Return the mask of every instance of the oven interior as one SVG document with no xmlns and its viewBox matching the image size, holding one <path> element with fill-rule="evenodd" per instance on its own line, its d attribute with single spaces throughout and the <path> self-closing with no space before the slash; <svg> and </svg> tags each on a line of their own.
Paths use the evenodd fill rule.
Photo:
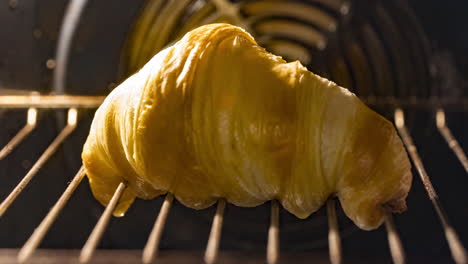
<svg viewBox="0 0 468 264">
<path fill-rule="evenodd" d="M 299 59 L 311 70 L 353 91 L 374 109 L 396 123 L 413 163 L 413 186 L 408 197 L 408 212 L 392 217 L 394 223 L 370 232 L 360 231 L 346 218 L 336 202 L 336 210 L 341 250 L 330 239 L 330 211 L 325 207 L 305 220 L 299 220 L 283 210 L 279 209 L 279 259 L 284 263 L 322 262 L 381 263 L 405 261 L 411 263 L 467 263 L 464 247 L 468 241 L 468 213 L 463 207 L 468 201 L 464 193 L 468 183 L 468 162 L 463 151 L 468 148 L 468 90 L 466 78 L 468 74 L 468 35 L 463 33 L 467 21 L 463 11 L 468 9 L 468 3 L 461 1 L 409 0 L 383 1 L 357 0 L 353 1 L 335 0 L 284 1 L 274 0 L 252 1 L 202 0 L 170 1 L 148 0 L 128 1 L 117 4 L 106 1 L 10 0 L 0 5 L 0 23 L 5 26 L 0 28 L 0 121 L 0 200 L 4 201 L 27 174 L 34 170 L 32 179 L 0 217 L 0 263 L 15 263 L 19 251 L 67 187 L 81 166 L 80 154 L 95 110 L 106 94 L 160 49 L 175 40 L 191 26 L 214 22 L 229 22 L 247 27 L 263 47 L 290 60 Z M 92 197 L 86 178 L 74 192 L 41 242 L 39 248 L 29 259 L 32 263 L 75 263 L 81 250 L 105 209 Z M 270 202 L 255 208 L 240 208 L 227 204 L 224 214 L 218 257 L 219 263 L 265 262 L 269 235 L 271 207 Z M 99 249 L 91 260 L 97 263 L 130 263 L 139 261 L 164 199 L 160 197 L 150 201 L 137 200 L 124 218 L 111 218 L 98 245 Z M 161 263 L 202 263 L 217 206 L 198 211 L 191 210 L 174 201 L 169 211 L 159 246 Z M 59 40 L 63 35 L 64 21 L 77 14 L 76 30 L 72 32 L 64 62 L 58 58 Z M 55 151 L 36 166 L 44 152 L 67 128 L 65 138 L 57 144 Z M 394 241 L 390 250 L 388 241 L 392 228 L 396 230 L 400 243 Z M 16 137 L 21 139 L 8 154 L 3 148 Z M 136 34 L 136 29 L 143 18 L 143 13 L 150 25 Z M 231 16 L 225 9 L 235 7 L 237 16 Z M 439 196 L 428 197 L 433 188 Z M 139 37 L 147 38 L 145 43 L 136 41 Z M 76 12 L 81 3 L 83 12 Z M 76 122 L 70 121 L 77 113 Z M 28 134 L 23 139 L 18 133 Z"/>
</svg>

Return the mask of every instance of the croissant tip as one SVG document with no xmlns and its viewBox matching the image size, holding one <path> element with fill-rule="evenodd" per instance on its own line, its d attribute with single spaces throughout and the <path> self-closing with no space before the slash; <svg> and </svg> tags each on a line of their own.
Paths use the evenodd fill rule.
<svg viewBox="0 0 468 264">
<path fill-rule="evenodd" d="M 399 199 L 388 202 L 385 206 L 385 207 L 389 209 L 390 212 L 395 213 L 402 213 L 407 210 L 407 207 L 405 199 L 403 198 L 404 199 Z"/>
</svg>

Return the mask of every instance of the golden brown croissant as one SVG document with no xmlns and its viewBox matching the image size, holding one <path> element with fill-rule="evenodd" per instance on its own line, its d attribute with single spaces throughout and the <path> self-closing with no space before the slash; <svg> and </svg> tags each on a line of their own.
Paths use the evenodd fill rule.
<svg viewBox="0 0 468 264">
<path fill-rule="evenodd" d="M 107 204 L 118 184 L 123 181 L 129 185 L 114 214 L 122 216 L 137 196 L 146 200 L 170 191 L 184 205 L 197 209 L 209 207 L 219 198 L 224 198 L 229 202 L 238 206 L 255 206 L 276 198 L 285 209 L 301 218 L 305 218 L 320 208 L 330 196 L 336 194 L 346 214 L 362 229 L 374 229 L 381 224 L 385 205 L 398 212 L 406 209 L 405 199 L 410 188 L 412 178 L 409 161 L 400 139 L 391 123 L 367 107 L 351 92 L 310 72 L 298 62 L 286 63 L 282 58 L 269 53 L 259 46 L 249 34 L 240 28 L 226 24 L 212 24 L 190 31 L 178 42 L 160 52 L 137 73 L 126 80 L 110 94 L 96 112 L 82 156 L 93 194 L 103 204 Z"/>
</svg>

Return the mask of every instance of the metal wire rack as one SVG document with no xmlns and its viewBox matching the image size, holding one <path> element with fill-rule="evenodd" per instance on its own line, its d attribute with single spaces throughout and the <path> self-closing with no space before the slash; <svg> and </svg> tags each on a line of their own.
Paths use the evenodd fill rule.
<svg viewBox="0 0 468 264">
<path fill-rule="evenodd" d="M 5 158 L 27 135 L 33 131 L 37 123 L 37 112 L 44 108 L 68 109 L 67 124 L 34 164 L 24 177 L 0 205 L 0 218 L 40 169 L 73 131 L 79 123 L 79 109 L 99 107 L 104 97 L 80 96 L 52 96 L 26 95 L 24 96 L 0 96 L 0 108 L 22 108 L 27 109 L 26 125 L 0 150 L 0 159 Z M 459 239 L 455 230 L 451 225 L 428 175 L 411 137 L 405 125 L 405 116 L 402 108 L 396 108 L 394 114 L 394 122 L 424 186 L 442 225 L 454 261 L 459 264 L 468 262 L 466 251 Z M 82 166 L 61 196 L 18 253 L 18 261 L 23 264 L 31 257 L 77 187 L 86 175 Z M 81 251 L 79 259 L 81 263 L 88 263 L 97 247 L 113 211 L 126 186 L 123 181 L 116 189 L 110 202 L 105 209 Z M 174 199 L 173 194 L 167 194 L 161 208 L 142 254 L 142 263 L 151 263 L 157 256 L 159 243 L 166 219 Z M 326 202 L 329 227 L 329 254 L 331 263 L 335 264 L 343 262 L 340 236 L 334 198 Z M 227 203 L 222 199 L 218 201 L 204 257 L 205 263 L 216 263 L 223 220 L 223 214 Z M 279 258 L 279 213 L 280 207 L 277 201 L 271 201 L 271 213 L 266 256 L 267 263 L 277 263 Z M 464 167 L 468 169 L 468 162 L 465 154 L 451 132 L 445 121 L 445 111 L 441 108 L 436 111 L 436 123 L 439 131 Z M 405 263 L 405 252 L 391 214 L 387 213 L 385 218 L 389 247 L 394 263 Z M 373 103 L 378 105 L 377 101 Z"/>
</svg>

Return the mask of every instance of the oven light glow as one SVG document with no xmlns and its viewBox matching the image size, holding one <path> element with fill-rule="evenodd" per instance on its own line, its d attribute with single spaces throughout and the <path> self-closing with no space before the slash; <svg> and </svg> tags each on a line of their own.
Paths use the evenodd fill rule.
<svg viewBox="0 0 468 264">
<path fill-rule="evenodd" d="M 35 125 L 37 120 L 37 109 L 35 108 L 29 108 L 27 114 L 27 124 L 30 125 Z"/>
<path fill-rule="evenodd" d="M 76 125 L 77 121 L 77 109 L 75 108 L 70 108 L 68 112 L 68 121 L 67 119 L 68 125 Z"/>
<path fill-rule="evenodd" d="M 401 109 L 397 109 L 395 112 L 395 117 L 394 115 L 396 125 L 399 129 L 400 128 L 404 127 L 405 124 L 404 119 L 404 114 L 402 110 Z"/>
</svg>

